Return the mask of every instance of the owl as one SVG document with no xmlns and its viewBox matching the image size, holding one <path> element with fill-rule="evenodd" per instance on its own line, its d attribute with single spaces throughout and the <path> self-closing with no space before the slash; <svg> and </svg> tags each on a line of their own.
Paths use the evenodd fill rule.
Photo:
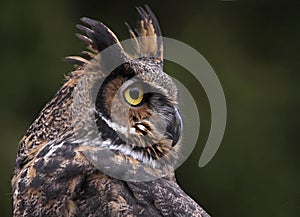
<svg viewBox="0 0 300 217">
<path fill-rule="evenodd" d="M 76 27 L 83 33 L 77 35 L 88 47 L 80 56 L 67 57 L 66 60 L 73 63 L 76 68 L 66 78 L 65 82 L 53 98 L 42 110 L 19 143 L 12 182 L 13 196 L 13 216 L 90 216 L 200 216 L 205 217 L 210 216 L 178 186 L 174 174 L 174 163 L 180 156 L 182 122 L 177 99 L 177 89 L 172 79 L 163 72 L 163 44 L 160 28 L 156 18 L 148 6 L 136 7 L 140 17 L 134 30 L 129 27 L 134 49 L 133 53 L 126 52 L 123 45 L 111 30 L 99 21 L 86 18 L 81 19 L 83 24 Z"/>
</svg>

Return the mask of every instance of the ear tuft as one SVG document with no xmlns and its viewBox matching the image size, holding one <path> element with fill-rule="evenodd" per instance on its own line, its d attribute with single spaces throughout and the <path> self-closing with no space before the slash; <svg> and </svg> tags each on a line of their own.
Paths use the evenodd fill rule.
<svg viewBox="0 0 300 217">
<path fill-rule="evenodd" d="M 162 36 L 160 28 L 157 19 L 152 11 L 149 6 L 145 5 L 144 7 L 136 7 L 137 10 L 140 16 L 140 18 L 137 23 L 137 27 L 134 31 L 126 22 L 129 32 L 131 36 L 135 42 L 135 46 L 136 50 L 140 56 L 151 57 L 155 58 L 156 61 L 162 64 L 163 62 L 163 47 Z"/>
<path fill-rule="evenodd" d="M 115 34 L 107 27 L 99 21 L 95 20 L 85 17 L 81 18 L 83 25 L 79 24 L 75 26 L 83 33 L 81 34 L 76 34 L 77 37 L 86 44 L 89 51 L 82 52 L 81 56 L 70 56 L 65 58 L 65 61 L 70 62 L 74 64 L 78 67 L 82 67 L 87 64 L 98 54 L 105 49 L 111 46 L 116 44 L 117 51 L 116 49 L 110 58 L 112 60 L 120 58 L 126 60 L 128 56 L 124 50 Z M 140 16 L 140 18 L 137 23 L 137 27 L 134 31 L 126 22 L 129 32 L 135 43 L 136 51 L 139 57 L 153 58 L 156 62 L 162 65 L 163 63 L 163 44 L 160 27 L 156 18 L 149 6 L 145 5 L 144 7 L 138 7 L 136 8 Z"/>
<path fill-rule="evenodd" d="M 114 44 L 119 43 L 118 39 L 112 31 L 102 23 L 98 21 L 85 17 L 84 17 L 80 20 L 86 25 L 77 25 L 77 28 L 86 34 L 78 37 L 85 43 L 93 49 L 97 51 L 99 53 L 106 48 Z M 121 47 L 119 49 L 123 50 Z"/>
<path fill-rule="evenodd" d="M 79 24 L 75 26 L 84 33 L 82 34 L 76 33 L 76 37 L 77 37 L 86 44 L 89 51 L 83 51 L 81 56 L 74 56 L 66 57 L 64 61 L 70 62 L 74 64 L 78 67 L 82 67 L 86 64 L 98 54 L 105 49 L 115 44 L 117 44 L 116 48 L 119 49 L 114 53 L 119 55 L 120 58 L 126 59 L 126 54 L 119 41 L 115 34 L 107 27 L 102 23 L 96 20 L 91 19 L 86 17 L 81 18 L 81 20 L 84 25 Z"/>
</svg>

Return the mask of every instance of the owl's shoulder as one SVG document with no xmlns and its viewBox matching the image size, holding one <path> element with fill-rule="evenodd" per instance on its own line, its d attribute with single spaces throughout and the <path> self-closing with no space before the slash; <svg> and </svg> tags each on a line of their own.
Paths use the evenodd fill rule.
<svg viewBox="0 0 300 217">
<path fill-rule="evenodd" d="M 61 142 L 57 141 L 45 144 L 25 166 L 21 168 L 19 173 L 15 175 L 12 181 L 13 186 L 15 211 L 14 216 L 21 216 L 25 215 L 36 216 L 91 216 L 113 216 L 119 214 L 126 217 L 129 213 L 137 213 L 143 208 L 137 205 L 137 201 L 125 182 L 109 177 L 93 166 L 86 158 L 82 152 L 84 148 L 75 143 Z"/>
</svg>

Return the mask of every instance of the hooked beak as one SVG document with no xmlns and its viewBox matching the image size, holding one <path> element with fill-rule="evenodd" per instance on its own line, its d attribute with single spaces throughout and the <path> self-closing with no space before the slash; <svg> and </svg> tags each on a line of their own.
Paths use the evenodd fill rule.
<svg viewBox="0 0 300 217">
<path fill-rule="evenodd" d="M 177 108 L 174 108 L 174 118 L 169 124 L 167 128 L 167 132 L 166 132 L 169 138 L 172 139 L 172 147 L 174 147 L 178 142 L 181 136 L 182 130 L 182 121 L 181 117 Z"/>
</svg>

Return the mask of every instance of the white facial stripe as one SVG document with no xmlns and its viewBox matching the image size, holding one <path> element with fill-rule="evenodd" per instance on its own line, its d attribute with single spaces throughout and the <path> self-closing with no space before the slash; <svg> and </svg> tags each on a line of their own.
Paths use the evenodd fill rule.
<svg viewBox="0 0 300 217">
<path fill-rule="evenodd" d="M 111 141 L 109 141 L 107 145 L 107 147 L 111 150 L 119 151 L 121 153 L 127 156 L 130 156 L 154 168 L 157 166 L 157 162 L 151 158 L 149 159 L 144 156 L 142 152 L 134 150 L 133 150 L 131 146 L 126 144 L 121 144 L 116 145 L 111 143 Z M 110 120 L 102 116 L 102 114 L 98 112 L 100 118 L 111 128 L 117 132 L 121 133 L 125 135 L 130 134 L 136 134 L 136 129 L 133 127 L 130 128 L 114 123 Z M 142 131 L 147 131 L 147 129 L 142 123 L 138 123 L 134 126 Z"/>
<path fill-rule="evenodd" d="M 147 130 L 145 126 L 140 123 L 136 124 L 136 127 L 141 131 L 146 131 Z"/>
<path fill-rule="evenodd" d="M 99 112 L 97 112 L 103 121 L 105 121 L 106 124 L 111 128 L 117 132 L 119 132 L 125 135 L 130 134 L 136 134 L 136 129 L 133 127 L 127 127 L 120 125 L 117 123 L 115 123 L 108 119 L 102 116 L 103 115 Z"/>
<path fill-rule="evenodd" d="M 157 165 L 157 163 L 152 159 L 145 158 L 141 152 L 132 150 L 132 148 L 130 146 L 126 145 L 111 145 L 108 147 L 112 150 L 115 150 L 120 152 L 125 155 L 130 156 L 134 157 L 133 158 L 138 160 L 153 167 L 154 169 Z"/>
<path fill-rule="evenodd" d="M 103 121 L 105 121 L 108 126 L 113 129 L 117 132 L 119 132 L 125 135 L 129 132 L 129 131 L 128 127 L 123 126 L 116 123 L 112 122 L 108 119 L 103 116 L 102 115 L 102 114 L 98 112 L 99 115 Z"/>
</svg>

